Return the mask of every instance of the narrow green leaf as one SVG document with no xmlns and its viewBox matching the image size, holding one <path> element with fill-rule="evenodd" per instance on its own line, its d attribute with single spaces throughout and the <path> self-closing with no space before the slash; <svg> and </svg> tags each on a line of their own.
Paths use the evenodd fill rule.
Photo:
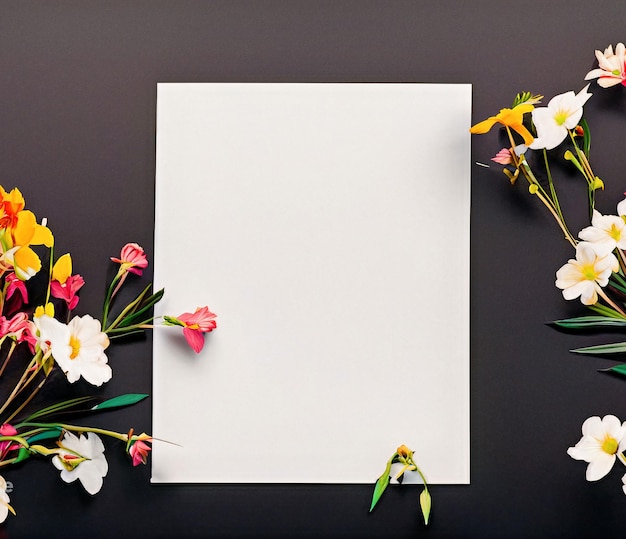
<svg viewBox="0 0 626 539">
<path fill-rule="evenodd" d="M 626 353 L 626 342 L 622 342 L 620 343 L 616 343 L 601 345 L 587 347 L 570 350 L 572 351 L 570 352 L 586 354 L 607 354 L 622 353 Z"/>
<path fill-rule="evenodd" d="M 621 375 L 626 376 L 626 364 L 619 364 L 607 369 L 601 369 L 602 372 L 613 372 Z"/>
<path fill-rule="evenodd" d="M 138 310 L 124 318 L 118 325 L 118 327 L 123 327 L 135 324 L 157 303 L 161 300 L 164 294 L 164 289 L 162 289 L 152 295 L 143 302 Z"/>
<path fill-rule="evenodd" d="M 70 409 L 82 404 L 95 400 L 95 398 L 91 396 L 83 396 L 56 403 L 35 412 L 26 419 L 24 421 L 28 422 L 41 417 L 61 412 L 61 411 Z"/>
<path fill-rule="evenodd" d="M 62 429 L 58 428 L 52 428 L 52 429 L 42 432 L 26 439 L 30 445 L 37 441 L 55 438 L 59 438 L 62 433 Z"/>
<path fill-rule="evenodd" d="M 125 394 L 107 400 L 101 403 L 94 406 L 91 410 L 97 410 L 108 409 L 127 406 L 137 403 L 149 396 L 148 394 Z"/>
<path fill-rule="evenodd" d="M 374 509 L 380 498 L 387 487 L 390 481 L 390 476 L 387 471 L 386 473 L 379 477 L 376 482 L 371 504 L 370 508 L 370 512 Z"/>
<path fill-rule="evenodd" d="M 431 508 L 432 502 L 431 497 L 427 488 L 425 488 L 420 495 L 420 505 L 424 519 L 426 525 L 428 525 Z"/>
<path fill-rule="evenodd" d="M 596 327 L 622 327 L 626 326 L 626 320 L 607 316 L 582 316 L 573 318 L 557 320 L 552 322 L 554 324 L 560 327 L 574 329 L 582 329 Z"/>
<path fill-rule="evenodd" d="M 600 304 L 601 303 L 596 303 L 596 304 L 588 306 L 589 309 L 602 315 L 623 320 L 626 319 L 623 315 L 614 309 Z"/>
</svg>

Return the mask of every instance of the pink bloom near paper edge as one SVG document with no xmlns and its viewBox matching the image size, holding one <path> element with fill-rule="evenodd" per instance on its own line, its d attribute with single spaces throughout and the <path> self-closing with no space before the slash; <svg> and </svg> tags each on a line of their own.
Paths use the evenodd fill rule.
<svg viewBox="0 0 626 539">
<path fill-rule="evenodd" d="M 137 440 L 129 449 L 129 453 L 132 459 L 133 466 L 137 466 L 141 464 L 146 464 L 148 455 L 151 450 L 151 447 L 141 440 Z"/>
<path fill-rule="evenodd" d="M 142 275 L 142 270 L 148 266 L 148 261 L 143 248 L 136 243 L 127 243 L 121 250 L 120 258 L 111 257 L 111 261 L 118 263 L 127 271 L 138 275 Z"/>
<path fill-rule="evenodd" d="M 215 319 L 217 315 L 209 310 L 207 306 L 196 309 L 195 313 L 184 313 L 176 318 L 184 324 L 183 334 L 189 346 L 193 349 L 195 353 L 199 353 L 202 349 L 204 345 L 204 333 L 210 332 L 217 327 Z"/>
</svg>

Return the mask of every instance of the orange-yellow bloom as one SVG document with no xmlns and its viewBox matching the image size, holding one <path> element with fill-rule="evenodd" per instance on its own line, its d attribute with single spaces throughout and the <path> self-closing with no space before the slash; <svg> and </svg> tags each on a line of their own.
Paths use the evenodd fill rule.
<svg viewBox="0 0 626 539">
<path fill-rule="evenodd" d="M 0 217 L 0 227 L 5 228 L 12 228 L 16 226 L 18 213 L 24 209 L 25 205 L 25 201 L 22 194 L 19 189 L 14 188 L 8 194 L 2 186 L 0 186 L 0 209 L 2 210 L 2 214 Z"/>
<path fill-rule="evenodd" d="M 4 256 L 13 264 L 16 275 L 22 280 L 26 280 L 35 275 L 41 268 L 41 262 L 37 254 L 31 249 L 30 245 L 44 245 L 51 248 L 54 242 L 52 232 L 45 226 L 37 223 L 34 214 L 28 210 L 20 210 L 15 217 L 15 227 L 3 230 L 0 239 L 5 252 Z"/>
<path fill-rule="evenodd" d="M 497 122 L 510 128 L 522 136 L 525 145 L 529 145 L 533 142 L 534 138 L 530 132 L 523 124 L 523 114 L 531 112 L 534 108 L 533 104 L 523 103 L 516 106 L 512 109 L 507 108 L 501 109 L 498 114 L 476 124 L 469 129 L 472 134 L 482 134 L 487 133 Z"/>
</svg>

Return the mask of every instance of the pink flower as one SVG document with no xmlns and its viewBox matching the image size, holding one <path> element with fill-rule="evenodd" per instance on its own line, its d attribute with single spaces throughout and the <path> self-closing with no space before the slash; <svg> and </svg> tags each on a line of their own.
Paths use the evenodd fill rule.
<svg viewBox="0 0 626 539">
<path fill-rule="evenodd" d="M 21 445 L 8 440 L 0 442 L 0 459 L 4 458 L 9 451 L 19 448 Z M 9 424 L 4 424 L 0 426 L 0 436 L 16 436 L 18 433 L 14 427 Z"/>
<path fill-rule="evenodd" d="M 136 243 L 127 243 L 121 250 L 120 258 L 111 257 L 111 260 L 122 265 L 120 271 L 133 273 L 137 275 L 142 275 L 142 270 L 148 266 L 148 261 L 143 248 Z"/>
<path fill-rule="evenodd" d="M 595 52 L 599 67 L 590 71 L 585 77 L 585 80 L 590 80 L 596 78 L 599 86 L 606 88 L 620 84 L 626 85 L 626 48 L 623 43 L 618 43 L 614 53 L 612 45 L 609 45 L 604 52 L 597 50 Z"/>
<path fill-rule="evenodd" d="M 198 307 L 194 313 L 183 313 L 175 319 L 183 326 L 183 333 L 186 340 L 190 347 L 197 353 L 201 351 L 204 345 L 204 334 L 212 331 L 217 325 L 215 319 L 217 315 L 208 310 L 208 306 Z"/>
<path fill-rule="evenodd" d="M 66 303 L 69 310 L 74 310 L 79 301 L 79 296 L 76 294 L 85 283 L 81 275 L 70 275 L 64 283 L 55 280 L 50 282 L 50 292 L 53 297 L 64 300 Z"/>
<path fill-rule="evenodd" d="M 4 316 L 0 316 L 0 337 L 8 336 L 13 337 L 20 342 L 26 339 L 24 332 L 28 332 L 30 329 L 30 324 L 27 313 L 21 312 L 17 312 L 12 318 L 8 319 Z"/>
<path fill-rule="evenodd" d="M 6 275 L 5 279 L 6 285 L 6 298 L 7 300 L 13 296 L 18 291 L 24 304 L 28 302 L 28 296 L 26 287 L 24 282 L 20 279 L 13 272 Z"/>
<path fill-rule="evenodd" d="M 502 148 L 491 160 L 499 164 L 504 165 L 512 164 L 513 162 L 511 155 L 510 150 L 506 148 Z"/>
<path fill-rule="evenodd" d="M 132 459 L 133 466 L 137 466 L 140 464 L 146 464 L 148 455 L 151 450 L 151 447 L 141 440 L 137 440 L 130 446 L 129 453 Z M 146 441 L 152 441 L 149 437 Z"/>
</svg>

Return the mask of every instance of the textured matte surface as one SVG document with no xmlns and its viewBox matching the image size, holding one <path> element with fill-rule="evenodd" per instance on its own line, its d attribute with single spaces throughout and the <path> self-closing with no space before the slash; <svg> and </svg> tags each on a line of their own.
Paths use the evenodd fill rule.
<svg viewBox="0 0 626 539">
<path fill-rule="evenodd" d="M 36 215 L 47 216 L 59 239 L 58 252 L 72 251 L 77 270 L 87 282 L 80 309 L 97 314 L 104 289 L 108 260 L 126 241 L 138 241 L 152 255 L 156 83 L 169 81 L 288 82 L 456 82 L 473 84 L 475 122 L 508 105 L 516 92 L 526 89 L 548 95 L 582 88 L 584 75 L 594 64 L 593 51 L 625 39 L 626 4 L 621 1 L 484 2 L 420 1 L 225 2 L 97 1 L 71 2 L 0 2 L 0 182 L 7 187 L 19 184 Z M 568 348 L 610 340 L 608 335 L 583 337 L 554 331 L 543 322 L 581 311 L 575 303 L 566 304 L 553 284 L 554 272 L 572 253 L 549 218 L 528 196 L 522 183 L 513 190 L 498 172 L 476 167 L 473 174 L 472 233 L 471 486 L 434 486 L 432 524 L 426 531 L 419 521 L 416 489 L 394 489 L 371 515 L 367 513 L 372 489 L 367 486 L 150 486 L 148 468 L 128 469 L 123 455 L 109 448 L 110 471 L 102 491 L 92 500 L 78 485 L 63 485 L 49 462 L 32 462 L 5 475 L 15 484 L 11 499 L 19 514 L 3 527 L 7 537 L 340 537 L 596 537 L 619 533 L 623 528 L 624 497 L 617 468 L 608 480 L 593 484 L 584 482 L 584 465 L 569 458 L 564 451 L 578 440 L 582 421 L 592 414 L 623 413 L 626 381 L 595 372 L 610 361 L 568 354 Z M 623 193 L 622 134 L 626 126 L 626 98 L 623 87 L 610 92 L 596 90 L 586 109 L 593 131 L 593 160 L 608 189 L 599 195 L 598 209 L 611 213 Z M 104 392 L 151 391 L 151 348 L 148 340 L 113 349 L 109 355 L 117 375 Z M 100 419 L 120 429 L 150 430 L 150 401 Z M 564 205 L 576 230 L 585 224 L 580 209 L 584 188 L 574 181 L 565 181 Z M 496 147 L 496 133 L 473 139 L 473 160 L 487 162 Z M 245 466 L 246 451 L 236 451 L 232 458 Z M 441 299 L 454 308 L 454 299 L 441 290 Z"/>
</svg>

